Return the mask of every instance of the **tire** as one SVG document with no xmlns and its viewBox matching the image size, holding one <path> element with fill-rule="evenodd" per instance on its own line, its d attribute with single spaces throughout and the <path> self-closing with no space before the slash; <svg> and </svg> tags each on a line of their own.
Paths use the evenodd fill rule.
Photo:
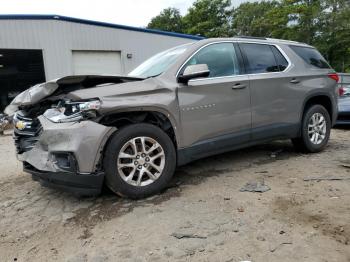
<svg viewBox="0 0 350 262">
<path fill-rule="evenodd" d="M 301 129 L 301 137 L 295 138 L 291 140 L 296 149 L 299 151 L 307 153 L 314 153 L 322 151 L 326 146 L 328 142 L 330 136 L 331 128 L 331 121 L 330 116 L 327 110 L 321 105 L 312 105 L 305 110 L 303 117 Z M 316 133 L 318 133 L 318 138 L 310 133 L 309 135 L 309 124 L 311 125 L 312 123 L 321 121 L 322 118 L 320 116 L 324 117 L 325 129 L 319 127 L 323 126 L 321 124 L 316 128 L 320 128 Z M 316 131 L 310 126 L 310 132 Z M 313 119 L 312 121 L 312 117 L 316 117 Z"/>
<path fill-rule="evenodd" d="M 168 135 L 162 129 L 150 124 L 141 123 L 139 124 L 134 124 L 124 127 L 116 132 L 110 140 L 107 146 L 104 157 L 103 164 L 105 172 L 105 183 L 113 192 L 123 197 L 134 199 L 144 198 L 158 193 L 165 188 L 173 176 L 176 166 L 176 153 L 174 144 Z M 151 150 L 154 147 L 153 151 L 146 154 L 147 150 Z"/>
</svg>

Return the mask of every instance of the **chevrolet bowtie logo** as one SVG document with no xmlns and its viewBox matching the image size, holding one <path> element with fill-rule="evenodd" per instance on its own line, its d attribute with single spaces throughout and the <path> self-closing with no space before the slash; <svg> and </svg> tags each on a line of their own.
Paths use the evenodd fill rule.
<svg viewBox="0 0 350 262">
<path fill-rule="evenodd" d="M 21 130 L 25 129 L 26 125 L 23 121 L 18 121 L 15 126 L 16 126 L 17 129 Z"/>
</svg>

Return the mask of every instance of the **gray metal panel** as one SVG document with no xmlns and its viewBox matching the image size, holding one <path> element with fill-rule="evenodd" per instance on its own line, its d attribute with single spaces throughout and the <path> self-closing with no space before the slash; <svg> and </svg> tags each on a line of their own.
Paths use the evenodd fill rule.
<svg viewBox="0 0 350 262">
<path fill-rule="evenodd" d="M 121 51 L 122 59 L 122 67 L 123 73 L 128 73 L 134 68 L 146 59 L 159 52 L 177 45 L 183 44 L 197 41 L 191 39 L 162 35 L 157 35 L 148 33 L 90 25 L 74 23 L 64 21 L 46 20 L 0 20 L 0 48 L 19 49 L 42 49 L 43 51 L 46 78 L 47 80 L 73 74 L 72 63 L 72 50 L 90 50 Z M 132 53 L 132 58 L 128 59 L 125 55 Z"/>
</svg>

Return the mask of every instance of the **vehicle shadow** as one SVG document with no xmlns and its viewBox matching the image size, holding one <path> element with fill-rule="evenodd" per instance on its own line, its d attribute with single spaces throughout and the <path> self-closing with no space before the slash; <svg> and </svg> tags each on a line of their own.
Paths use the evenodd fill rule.
<svg viewBox="0 0 350 262">
<path fill-rule="evenodd" d="M 237 172 L 253 166 L 258 166 L 270 163 L 279 160 L 287 159 L 293 156 L 300 155 L 294 148 L 289 140 L 280 140 L 239 150 L 216 155 L 192 162 L 183 167 L 179 167 L 174 177 L 175 180 L 178 179 L 184 184 L 197 184 L 203 182 L 206 178 L 214 176 L 220 176 L 220 174 L 232 172 Z"/>
<path fill-rule="evenodd" d="M 85 228 L 84 233 L 80 238 L 86 238 L 90 237 L 90 231 L 94 226 L 102 221 L 106 221 L 126 214 L 132 212 L 135 208 L 149 206 L 158 206 L 162 203 L 174 198 L 181 197 L 181 196 L 186 185 L 197 185 L 203 183 L 209 178 L 215 176 L 219 177 L 224 174 L 237 172 L 253 166 L 262 166 L 271 162 L 286 159 L 299 155 L 294 149 L 292 145 L 289 141 L 277 141 L 270 143 L 244 149 L 237 151 L 225 153 L 193 162 L 177 169 L 173 178 L 168 187 L 159 194 L 142 200 L 133 200 L 120 198 L 106 188 L 99 197 L 86 199 L 91 204 L 87 207 L 76 210 L 76 215 L 67 221 L 67 225 L 81 226 Z"/>
<path fill-rule="evenodd" d="M 337 125 L 333 127 L 333 129 L 342 130 L 350 130 L 350 125 Z"/>
</svg>

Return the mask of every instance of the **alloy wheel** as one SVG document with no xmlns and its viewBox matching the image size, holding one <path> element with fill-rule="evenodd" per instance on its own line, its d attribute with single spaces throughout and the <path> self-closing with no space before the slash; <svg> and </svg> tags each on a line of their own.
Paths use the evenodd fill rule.
<svg viewBox="0 0 350 262">
<path fill-rule="evenodd" d="M 324 140 L 326 136 L 327 129 L 327 125 L 325 117 L 320 113 L 314 113 L 309 120 L 308 125 L 308 135 L 310 140 L 313 144 L 317 145 L 321 144 Z"/>
<path fill-rule="evenodd" d="M 133 138 L 126 142 L 122 147 L 118 155 L 117 165 L 119 173 L 122 179 L 127 183 L 134 186 L 146 186 L 151 184 L 158 179 L 161 175 L 163 171 L 165 164 L 165 153 L 162 147 L 155 139 L 148 137 L 143 137 L 139 137 Z"/>
</svg>

